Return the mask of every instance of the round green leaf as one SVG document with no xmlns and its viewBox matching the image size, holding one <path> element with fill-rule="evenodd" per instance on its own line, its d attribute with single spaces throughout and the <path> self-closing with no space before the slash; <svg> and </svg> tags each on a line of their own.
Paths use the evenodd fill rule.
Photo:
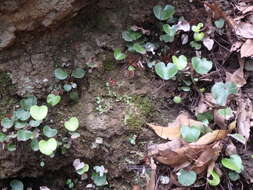
<svg viewBox="0 0 253 190">
<path fill-rule="evenodd" d="M 14 144 L 8 144 L 7 147 L 8 151 L 12 152 L 16 150 L 16 145 Z"/>
<path fill-rule="evenodd" d="M 134 43 L 133 46 L 133 50 L 137 52 L 138 53 L 142 54 L 146 54 L 146 50 L 143 46 L 138 43 Z"/>
<path fill-rule="evenodd" d="M 27 126 L 27 122 L 20 121 L 16 121 L 15 124 L 15 129 L 21 129 L 26 127 Z"/>
<path fill-rule="evenodd" d="M 70 131 L 72 132 L 76 130 L 77 130 L 78 126 L 79 128 L 79 123 L 78 118 L 74 117 L 71 118 L 67 121 L 64 123 L 65 128 Z"/>
<path fill-rule="evenodd" d="M 195 41 L 199 41 L 203 40 L 204 37 L 204 33 L 202 32 L 195 32 L 193 36 Z"/>
<path fill-rule="evenodd" d="M 192 61 L 192 65 L 195 71 L 200 74 L 207 74 L 212 68 L 213 63 L 212 62 L 207 60 L 206 58 L 202 58 L 202 59 L 199 57 L 193 57 L 191 61 Z"/>
<path fill-rule="evenodd" d="M 164 41 L 166 43 L 170 42 L 170 43 L 174 41 L 174 36 L 171 36 L 167 34 L 162 35 L 160 37 L 160 41 Z"/>
<path fill-rule="evenodd" d="M 17 140 L 20 141 L 26 141 L 32 138 L 33 137 L 33 133 L 31 131 L 25 130 L 19 130 L 17 133 Z"/>
<path fill-rule="evenodd" d="M 217 111 L 220 116 L 227 120 L 231 118 L 233 116 L 233 112 L 231 108 L 230 107 L 226 107 L 228 108 L 220 109 Z"/>
<path fill-rule="evenodd" d="M 202 45 L 194 41 L 191 41 L 190 44 L 190 46 L 196 50 L 200 50 L 202 46 L 200 46 Z"/>
<path fill-rule="evenodd" d="M 19 109 L 14 112 L 14 116 L 18 119 L 22 121 L 25 121 L 30 118 L 30 113 L 29 112 L 22 109 Z"/>
<path fill-rule="evenodd" d="M 93 181 L 96 186 L 103 186 L 108 184 L 106 179 L 106 175 L 101 176 L 95 173 L 93 173 L 91 178 L 92 178 Z"/>
<path fill-rule="evenodd" d="M 40 121 L 44 119 L 45 118 L 46 118 L 48 111 L 48 107 L 44 105 L 43 106 L 39 106 L 35 105 L 30 108 L 30 113 L 33 119 Z"/>
<path fill-rule="evenodd" d="M 122 38 L 126 41 L 130 42 L 134 41 L 138 39 L 143 35 L 139 33 L 131 30 L 126 31 L 122 32 Z"/>
<path fill-rule="evenodd" d="M 21 108 L 23 108 L 25 110 L 29 111 L 31 106 L 38 104 L 37 103 L 37 98 L 34 96 L 29 96 L 26 98 L 21 100 L 20 102 Z"/>
<path fill-rule="evenodd" d="M 179 96 L 175 96 L 173 99 L 174 102 L 178 104 L 182 102 L 182 98 Z"/>
<path fill-rule="evenodd" d="M 60 102 L 61 98 L 59 95 L 49 94 L 47 97 L 47 103 L 52 106 L 54 106 L 58 104 Z"/>
<path fill-rule="evenodd" d="M 228 174 L 230 180 L 233 181 L 238 181 L 236 180 L 240 179 L 240 175 L 237 173 L 232 171 L 231 170 Z"/>
<path fill-rule="evenodd" d="M 167 66 L 163 62 L 159 62 L 159 63 L 155 65 L 155 70 L 156 74 L 158 74 L 162 79 L 167 80 L 171 79 L 172 78 L 177 74 L 178 70 L 176 65 L 171 63 L 168 63 Z"/>
<path fill-rule="evenodd" d="M 67 92 L 71 91 L 72 87 L 72 85 L 66 84 L 62 87 L 65 89 L 63 90 Z"/>
<path fill-rule="evenodd" d="M 176 33 L 177 29 L 176 26 L 171 26 L 168 24 L 164 24 L 163 27 L 163 31 L 168 35 L 172 37 L 174 37 Z"/>
<path fill-rule="evenodd" d="M 60 68 L 56 68 L 58 69 L 55 69 L 54 73 L 55 77 L 59 80 L 64 80 L 68 77 L 68 73 L 62 69 Z"/>
<path fill-rule="evenodd" d="M 122 60 L 126 58 L 126 54 L 122 53 L 120 49 L 118 48 L 117 47 L 114 51 L 114 58 L 117 60 Z"/>
<path fill-rule="evenodd" d="M 57 134 L 57 130 L 55 129 L 53 129 L 46 125 L 46 127 L 45 125 L 43 129 L 43 133 L 46 137 L 50 138 L 53 137 Z"/>
<path fill-rule="evenodd" d="M 84 164 L 84 167 L 76 171 L 79 175 L 83 175 L 84 173 L 88 172 L 89 168 L 89 165 L 88 164 Z"/>
<path fill-rule="evenodd" d="M 166 20 L 173 16 L 175 13 L 175 7 L 171 5 L 167 5 L 164 7 L 160 6 L 162 5 L 158 5 L 154 7 L 153 8 L 153 12 L 156 18 L 162 21 Z"/>
<path fill-rule="evenodd" d="M 13 126 L 14 122 L 10 119 L 6 117 L 2 119 L 1 122 L 1 126 L 7 129 L 11 128 Z"/>
<path fill-rule="evenodd" d="M 238 173 L 240 173 L 243 169 L 242 161 L 240 156 L 238 155 L 231 155 L 230 158 L 223 158 L 221 161 L 222 165 L 227 168 Z"/>
<path fill-rule="evenodd" d="M 202 29 L 204 25 L 203 23 L 198 23 L 198 25 L 193 25 L 192 27 L 192 31 L 197 33 L 200 32 L 201 28 Z"/>
<path fill-rule="evenodd" d="M 10 182 L 11 190 L 24 190 L 24 186 L 22 182 L 23 181 L 17 180 L 13 180 Z"/>
<path fill-rule="evenodd" d="M 29 126 L 34 127 L 38 127 L 41 123 L 41 121 L 34 120 L 30 120 L 29 122 Z"/>
<path fill-rule="evenodd" d="M 237 88 L 235 84 L 230 82 L 225 83 L 221 82 L 217 82 L 219 83 L 215 83 L 211 90 L 212 95 L 215 100 L 217 104 L 224 106 L 226 105 L 227 99 L 230 94 L 236 94 L 237 92 Z"/>
<path fill-rule="evenodd" d="M 6 139 L 6 135 L 5 134 L 0 132 L 0 143 L 3 143 Z"/>
<path fill-rule="evenodd" d="M 178 181 L 181 185 L 186 186 L 190 186 L 194 184 L 197 178 L 197 174 L 193 171 L 189 171 L 182 169 L 181 168 L 177 174 L 178 176 Z"/>
<path fill-rule="evenodd" d="M 186 68 L 187 64 L 187 57 L 183 55 L 178 56 L 180 57 L 172 56 L 172 62 L 176 65 L 178 70 L 182 70 Z"/>
<path fill-rule="evenodd" d="M 50 155 L 56 150 L 57 146 L 57 142 L 54 138 L 50 138 L 50 139 L 46 141 L 44 140 L 40 140 L 39 143 L 39 149 L 41 153 L 49 156 Z"/>
<path fill-rule="evenodd" d="M 73 77 L 77 79 L 80 79 L 84 77 L 85 75 L 85 71 L 81 68 L 78 68 L 74 69 L 74 70 L 71 75 Z"/>
<path fill-rule="evenodd" d="M 219 19 L 214 22 L 216 27 L 220 29 L 224 27 L 225 22 L 224 19 L 220 18 L 222 19 Z"/>
<path fill-rule="evenodd" d="M 31 142 L 31 147 L 33 151 L 38 151 L 39 149 L 39 143 L 37 139 L 33 139 Z"/>
<path fill-rule="evenodd" d="M 208 179 L 208 183 L 212 186 L 216 186 L 220 184 L 220 177 L 213 169 L 210 173 L 212 177 L 212 179 Z"/>
<path fill-rule="evenodd" d="M 228 134 L 228 136 L 230 136 L 240 142 L 245 145 L 246 143 L 246 139 L 240 134 L 236 133 L 234 134 Z"/>
<path fill-rule="evenodd" d="M 193 126 L 191 127 L 186 126 L 182 126 L 180 130 L 182 138 L 187 142 L 192 143 L 190 142 L 194 142 L 198 140 L 201 133 L 201 129 Z"/>
</svg>

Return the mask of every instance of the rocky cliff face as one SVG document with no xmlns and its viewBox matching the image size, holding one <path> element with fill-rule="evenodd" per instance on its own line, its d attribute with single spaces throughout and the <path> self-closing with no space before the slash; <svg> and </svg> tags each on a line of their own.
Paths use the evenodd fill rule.
<svg viewBox="0 0 253 190">
<path fill-rule="evenodd" d="M 57 24 L 65 19 L 68 19 L 76 15 L 78 11 L 89 4 L 93 3 L 95 0 L 4 0 L 0 5 L 0 50 L 11 45 L 14 41 L 16 37 L 16 32 L 23 31 L 30 31 L 36 29 L 34 28 L 43 27 L 47 28 Z"/>
</svg>

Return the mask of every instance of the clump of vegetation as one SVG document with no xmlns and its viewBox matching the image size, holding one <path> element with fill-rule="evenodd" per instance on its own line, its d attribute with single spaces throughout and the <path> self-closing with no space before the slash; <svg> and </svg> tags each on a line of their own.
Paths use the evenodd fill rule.
<svg viewBox="0 0 253 190">
<path fill-rule="evenodd" d="M 126 51 L 116 48 L 114 51 L 114 57 L 117 61 L 124 62 L 128 62 L 127 57 L 133 54 L 139 56 L 138 64 L 132 65 L 133 69 L 137 69 L 137 65 L 145 65 L 160 78 L 166 81 L 171 80 L 175 81 L 178 85 L 178 91 L 187 92 L 196 92 L 201 99 L 199 106 L 200 108 L 189 109 L 196 111 L 196 117 L 200 122 L 202 126 L 191 124 L 191 120 L 186 123 L 180 124 L 185 118 L 176 120 L 173 127 L 164 127 L 148 124 L 160 137 L 174 141 L 179 138 L 185 142 L 188 146 L 180 146 L 186 153 L 191 145 L 202 145 L 211 146 L 211 142 L 217 143 L 215 148 L 221 152 L 221 148 L 220 141 L 213 135 L 219 132 L 223 132 L 222 138 L 230 137 L 245 145 L 249 134 L 245 135 L 244 132 L 238 133 L 233 133 L 236 120 L 235 113 L 241 112 L 239 108 L 232 107 L 231 102 L 240 91 L 241 83 L 245 82 L 242 73 L 240 76 L 230 75 L 235 78 L 217 81 L 214 79 L 208 80 L 208 75 L 217 71 L 217 66 L 214 68 L 214 63 L 206 57 L 202 50 L 206 52 L 211 51 L 214 45 L 214 41 L 210 35 L 210 31 L 206 32 L 208 27 L 200 22 L 191 26 L 183 17 L 178 18 L 174 16 L 176 11 L 175 6 L 169 5 L 162 6 L 158 5 L 153 8 L 154 17 L 158 20 L 157 28 L 153 27 L 154 31 L 146 30 L 140 26 L 134 26 L 126 31 L 122 32 L 122 37 L 126 42 Z M 173 145 L 169 145 L 168 152 L 178 152 L 178 158 L 175 158 L 171 155 L 156 157 L 160 161 L 170 166 L 181 168 L 176 174 L 179 183 L 183 186 L 191 186 L 197 181 L 199 173 L 203 173 L 207 169 L 208 165 L 200 164 L 202 154 L 196 155 L 196 158 L 200 157 L 197 161 L 193 161 L 194 164 L 186 167 L 182 167 L 183 162 L 177 165 L 177 160 L 183 159 L 185 155 L 181 155 L 180 148 L 175 149 Z M 230 170 L 227 174 L 231 181 L 239 180 L 239 175 L 243 169 L 241 157 L 237 154 L 233 154 L 226 158 L 221 159 L 220 166 Z M 220 184 L 220 173 L 214 168 L 208 170 L 208 177 L 207 182 L 212 186 L 216 186 Z M 179 39 L 178 36 L 181 37 L 182 48 L 187 48 L 193 51 L 188 56 L 178 52 L 184 52 L 180 50 L 171 53 L 170 45 L 174 45 L 175 39 Z M 132 112 L 125 118 L 125 122 L 132 126 L 138 126 L 143 124 L 142 118 L 139 117 L 136 112 Z M 225 23 L 223 19 L 219 19 L 214 22 L 215 32 L 221 34 Z M 185 102 L 185 95 L 177 91 L 173 99 L 174 103 L 181 104 Z M 217 161 L 219 154 L 215 154 L 213 164 Z M 220 127 L 224 130 L 212 129 L 210 124 L 215 128 Z M 241 77 L 240 83 L 235 77 Z M 202 171 L 201 172 L 196 168 L 200 167 Z M 211 141 L 206 142 L 210 137 Z M 206 105 L 205 110 L 202 106 Z M 195 53 L 195 56 L 189 56 Z M 239 70 L 234 72 L 238 74 Z M 158 147 L 156 151 L 160 151 Z"/>
<path fill-rule="evenodd" d="M 39 151 L 43 154 L 49 156 L 53 156 L 57 148 L 61 145 L 65 148 L 69 146 L 57 140 L 58 130 L 54 128 L 44 124 L 48 115 L 49 107 L 53 107 L 60 103 L 61 97 L 53 94 L 49 94 L 47 98 L 47 105 L 38 105 L 37 97 L 33 96 L 29 96 L 21 100 L 19 106 L 13 113 L 6 117 L 1 120 L 1 126 L 3 127 L 0 133 L 0 142 L 6 145 L 8 151 L 16 151 L 16 141 L 21 142 L 25 142 L 30 141 L 31 147 L 34 151 Z M 77 129 L 79 125 L 78 119 L 75 117 L 71 117 L 68 122 L 67 120 L 64 124 L 70 136 L 74 134 Z M 67 144 L 71 143 L 71 137 L 70 140 Z"/>
<path fill-rule="evenodd" d="M 61 68 L 58 68 L 54 70 L 54 75 L 56 79 L 60 81 L 60 90 L 64 90 L 69 96 L 70 99 L 74 101 L 76 101 L 80 98 L 79 97 L 77 90 L 76 90 L 78 86 L 77 84 L 77 80 L 84 78 L 84 77 L 86 73 L 84 69 L 80 68 L 76 68 L 69 74 L 68 72 Z"/>
</svg>

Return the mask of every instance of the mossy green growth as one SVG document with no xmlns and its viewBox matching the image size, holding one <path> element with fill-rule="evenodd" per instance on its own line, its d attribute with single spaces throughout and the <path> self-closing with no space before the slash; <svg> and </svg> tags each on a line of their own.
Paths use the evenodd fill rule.
<svg viewBox="0 0 253 190">
<path fill-rule="evenodd" d="M 13 94 L 11 93 L 14 89 L 15 91 L 15 86 L 13 85 L 9 76 L 6 72 L 0 72 L 0 121 L 8 112 L 8 108 L 13 106 L 12 105 L 15 103 L 15 99 L 12 98 L 10 94 Z"/>
<path fill-rule="evenodd" d="M 106 59 L 103 63 L 103 67 L 105 71 L 111 71 L 115 69 L 117 65 L 118 64 L 114 62 L 116 61 L 109 59 L 107 61 Z"/>
<path fill-rule="evenodd" d="M 125 116 L 124 120 L 125 126 L 126 124 L 129 129 L 130 130 L 139 131 L 144 124 L 146 123 L 148 118 L 151 117 L 152 113 L 154 109 L 152 102 L 149 97 L 145 96 L 133 96 L 131 106 L 128 108 L 127 113 Z"/>
</svg>

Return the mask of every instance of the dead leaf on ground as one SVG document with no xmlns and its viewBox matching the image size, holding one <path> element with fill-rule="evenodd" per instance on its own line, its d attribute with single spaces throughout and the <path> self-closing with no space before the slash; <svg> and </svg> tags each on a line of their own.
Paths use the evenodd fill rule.
<svg viewBox="0 0 253 190">
<path fill-rule="evenodd" d="M 235 41 L 237 42 L 233 43 L 230 49 L 230 52 L 238 51 L 241 46 L 242 46 L 243 42 L 239 41 Z"/>
<path fill-rule="evenodd" d="M 138 185 L 134 185 L 132 189 L 133 190 L 142 190 L 142 188 Z"/>
<path fill-rule="evenodd" d="M 211 147 L 200 154 L 199 158 L 198 158 L 190 169 L 195 171 L 195 172 L 199 174 L 205 172 L 209 165 L 217 160 L 219 156 L 223 146 L 220 142 L 217 142 Z"/>
<path fill-rule="evenodd" d="M 148 123 L 147 124 L 148 126 L 154 130 L 157 135 L 164 139 L 172 140 L 180 138 L 181 134 L 180 132 L 181 126 L 199 126 L 199 127 L 203 126 L 202 122 L 197 121 L 189 118 L 189 114 L 185 113 L 183 113 L 179 115 L 174 122 L 168 124 L 168 127 L 165 127 Z"/>
<path fill-rule="evenodd" d="M 250 134 L 251 121 L 250 123 L 250 121 L 253 110 L 252 107 L 252 101 L 251 103 L 250 99 L 239 99 L 238 102 L 238 109 L 237 114 L 238 112 L 237 120 L 238 130 L 239 134 L 240 134 L 245 137 L 246 141 L 247 142 L 249 138 Z"/>
<path fill-rule="evenodd" d="M 198 139 L 198 141 L 191 143 L 189 144 L 194 145 L 206 145 L 222 139 L 226 137 L 229 131 L 227 130 L 217 130 L 207 133 Z"/>
<path fill-rule="evenodd" d="M 244 22 L 240 22 L 235 28 L 235 31 L 236 35 L 246 38 L 251 39 L 253 38 L 253 25 L 249 23 Z"/>
<path fill-rule="evenodd" d="M 232 74 L 228 72 L 226 72 L 226 82 L 232 82 L 238 86 L 236 87 L 241 87 L 245 85 L 247 83 L 244 77 L 244 74 L 243 69 L 240 68 L 238 69 Z"/>
<path fill-rule="evenodd" d="M 251 39 L 247 39 L 245 43 L 242 45 L 240 53 L 241 53 L 241 57 L 253 57 L 253 40 Z"/>
</svg>

